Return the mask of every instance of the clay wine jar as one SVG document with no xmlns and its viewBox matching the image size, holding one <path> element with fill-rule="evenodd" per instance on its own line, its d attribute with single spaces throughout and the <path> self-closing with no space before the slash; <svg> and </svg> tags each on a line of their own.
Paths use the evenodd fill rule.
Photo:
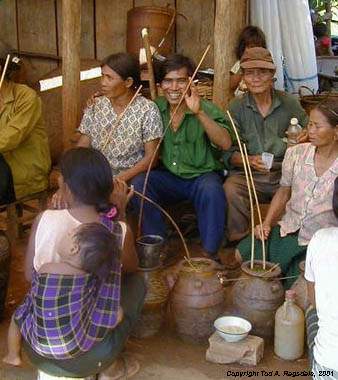
<svg viewBox="0 0 338 380">
<path fill-rule="evenodd" d="M 236 314 L 250 321 L 253 327 L 251 334 L 265 338 L 269 338 L 273 337 L 274 331 L 274 323 L 276 310 L 284 302 L 284 289 L 278 277 L 282 272 L 279 266 L 275 267 L 272 271 L 268 272 L 275 264 L 266 261 L 266 271 L 262 271 L 262 261 L 256 260 L 254 263 L 254 269 L 250 270 L 250 261 L 244 262 L 241 267 L 242 271 L 241 279 L 235 283 L 233 290 L 233 302 Z"/>
<path fill-rule="evenodd" d="M 216 271 L 215 262 L 209 259 L 203 258 L 192 258 L 190 264 L 186 261 L 180 262 L 176 276 L 167 277 L 169 284 L 172 288 L 170 299 L 171 312 L 174 319 L 176 330 L 180 338 L 186 341 L 196 343 L 205 342 L 213 332 L 213 322 L 224 312 L 225 306 L 225 293 L 218 277 L 219 272 Z"/>
</svg>

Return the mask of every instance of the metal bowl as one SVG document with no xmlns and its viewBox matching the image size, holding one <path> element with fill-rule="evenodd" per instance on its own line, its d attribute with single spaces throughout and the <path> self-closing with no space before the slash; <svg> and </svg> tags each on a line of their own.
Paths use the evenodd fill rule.
<svg viewBox="0 0 338 380">
<path fill-rule="evenodd" d="M 252 326 L 250 322 L 243 318 L 232 316 L 226 316 L 218 318 L 214 323 L 214 326 L 219 336 L 223 338 L 226 342 L 237 342 L 242 340 L 247 337 L 252 328 Z"/>
</svg>

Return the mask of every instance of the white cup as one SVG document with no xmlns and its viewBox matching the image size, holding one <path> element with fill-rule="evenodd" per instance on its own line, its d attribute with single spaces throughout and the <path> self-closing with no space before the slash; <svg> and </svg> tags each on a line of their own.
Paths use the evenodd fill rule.
<svg viewBox="0 0 338 380">
<path fill-rule="evenodd" d="M 270 170 L 272 166 L 274 157 L 274 155 L 268 152 L 263 152 L 262 155 L 262 160 L 268 170 Z"/>
</svg>

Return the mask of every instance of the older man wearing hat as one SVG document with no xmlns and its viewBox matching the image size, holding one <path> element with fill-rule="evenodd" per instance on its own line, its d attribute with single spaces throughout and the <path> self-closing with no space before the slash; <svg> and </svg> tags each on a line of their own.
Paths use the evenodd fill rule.
<svg viewBox="0 0 338 380">
<path fill-rule="evenodd" d="M 247 148 L 259 202 L 269 202 L 278 188 L 281 175 L 281 166 L 286 148 L 285 133 L 290 123 L 290 119 L 296 117 L 301 126 L 305 127 L 307 123 L 307 116 L 296 97 L 274 89 L 274 76 L 276 68 L 271 55 L 267 49 L 260 47 L 247 48 L 241 59 L 240 64 L 243 74 L 243 79 L 248 89 L 247 93 L 240 98 L 234 99 L 229 106 L 229 110 L 234 119 L 241 137 Z M 238 147 L 233 147 L 231 151 L 224 153 L 224 160 L 230 175 L 224 183 L 224 188 L 228 203 L 227 220 L 228 232 L 228 246 L 235 246 L 239 240 L 247 235 L 249 227 L 249 200 L 242 159 Z M 269 171 L 262 160 L 262 152 L 267 152 L 274 155 L 272 167 Z M 306 132 L 300 134 L 303 139 Z"/>
</svg>

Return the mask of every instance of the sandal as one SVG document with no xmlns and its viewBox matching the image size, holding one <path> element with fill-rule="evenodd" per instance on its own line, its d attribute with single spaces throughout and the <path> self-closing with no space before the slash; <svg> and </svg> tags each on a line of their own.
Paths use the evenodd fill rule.
<svg viewBox="0 0 338 380">
<path fill-rule="evenodd" d="M 125 354 L 121 354 L 113 363 L 109 368 L 98 375 L 98 380 L 123 380 L 128 379 L 136 374 L 140 369 L 140 364 L 133 356 Z"/>
</svg>

